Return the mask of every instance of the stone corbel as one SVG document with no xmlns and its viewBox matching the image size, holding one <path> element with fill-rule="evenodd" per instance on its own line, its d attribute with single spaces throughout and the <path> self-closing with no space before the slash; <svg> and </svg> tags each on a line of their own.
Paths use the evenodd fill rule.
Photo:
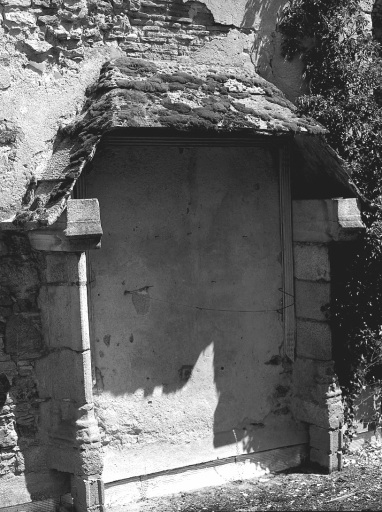
<svg viewBox="0 0 382 512">
<path fill-rule="evenodd" d="M 29 231 L 28 235 L 30 239 L 31 245 L 35 250 L 53 252 L 83 252 L 89 250 L 100 248 L 101 243 L 102 231 L 100 217 L 99 204 L 97 199 L 70 199 L 67 204 L 67 208 L 55 224 L 46 228 Z"/>
<path fill-rule="evenodd" d="M 359 200 L 355 198 L 340 198 L 336 199 L 297 200 L 293 201 L 293 219 L 294 241 L 299 242 L 327 243 L 332 241 L 339 242 L 356 240 L 365 228 L 361 218 Z"/>
</svg>

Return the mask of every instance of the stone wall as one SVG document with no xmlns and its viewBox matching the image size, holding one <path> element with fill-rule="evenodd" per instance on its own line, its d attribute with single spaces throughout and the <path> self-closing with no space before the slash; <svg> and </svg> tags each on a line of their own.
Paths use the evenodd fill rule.
<svg viewBox="0 0 382 512">
<path fill-rule="evenodd" d="M 36 363 L 47 354 L 42 332 L 38 300 L 40 288 L 41 273 L 44 267 L 44 260 L 40 254 L 32 251 L 27 236 L 2 234 L 0 240 L 0 474 L 1 478 L 0 501 L 2 506 L 25 502 L 35 499 L 42 499 L 53 494 L 64 494 L 68 489 L 68 481 L 65 475 L 50 471 L 47 466 L 46 440 L 41 432 L 42 412 L 46 400 L 39 397 L 39 380 L 36 374 Z"/>
<path fill-rule="evenodd" d="M 228 64 L 256 70 L 280 87 L 293 100 L 301 91 L 301 65 L 297 62 L 285 63 L 279 52 L 280 39 L 275 30 L 279 12 L 286 0 L 206 0 L 202 1 L 168 0 L 123 0 L 105 1 L 83 0 L 0 0 L 0 174 L 2 178 L 0 197 L 0 219 L 9 218 L 19 206 L 29 183 L 33 189 L 33 180 L 41 177 L 51 153 L 58 127 L 69 122 L 82 109 L 85 89 L 97 79 L 102 64 L 112 57 L 127 55 L 154 59 L 192 59 L 193 63 Z M 12 138 L 2 136 L 4 131 L 8 133 L 11 126 L 13 133 Z"/>
<path fill-rule="evenodd" d="M 348 246 L 355 240 L 363 228 L 356 200 L 352 199 L 337 200 L 293 200 L 293 226 L 295 278 L 295 294 L 297 325 L 296 359 L 294 365 L 294 398 L 293 402 L 295 417 L 309 425 L 310 441 L 310 460 L 330 470 L 340 469 L 341 465 L 343 410 L 341 391 L 334 369 L 333 336 L 330 315 L 333 291 L 333 249 L 341 243 L 341 247 Z"/>
</svg>

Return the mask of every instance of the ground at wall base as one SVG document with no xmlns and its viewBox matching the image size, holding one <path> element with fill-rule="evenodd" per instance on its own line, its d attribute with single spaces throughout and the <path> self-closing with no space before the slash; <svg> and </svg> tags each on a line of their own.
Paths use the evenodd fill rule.
<svg viewBox="0 0 382 512">
<path fill-rule="evenodd" d="M 234 482 L 226 485 L 190 493 L 182 493 L 164 498 L 142 501 L 134 507 L 122 507 L 117 512 L 250 512 L 268 510 L 323 510 L 327 511 L 344 510 L 380 510 L 382 499 L 382 485 L 380 477 L 382 466 L 382 449 L 380 444 L 368 445 L 361 452 L 344 455 L 344 470 L 329 475 L 320 473 L 313 467 L 306 467 L 243 482 Z"/>
</svg>

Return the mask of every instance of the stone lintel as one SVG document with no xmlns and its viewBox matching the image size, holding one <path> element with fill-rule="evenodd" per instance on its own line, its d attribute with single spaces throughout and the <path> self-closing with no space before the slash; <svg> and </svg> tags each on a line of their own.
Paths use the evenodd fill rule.
<svg viewBox="0 0 382 512">
<path fill-rule="evenodd" d="M 334 241 L 351 241 L 356 239 L 365 228 L 361 218 L 359 202 L 356 198 L 340 198 L 336 199 L 298 200 L 293 200 L 293 234 L 294 242 L 313 242 L 328 243 Z"/>
</svg>

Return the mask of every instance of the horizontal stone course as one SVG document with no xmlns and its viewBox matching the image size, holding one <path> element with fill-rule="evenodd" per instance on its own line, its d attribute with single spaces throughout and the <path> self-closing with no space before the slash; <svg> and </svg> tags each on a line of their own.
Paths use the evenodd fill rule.
<svg viewBox="0 0 382 512">
<path fill-rule="evenodd" d="M 295 282 L 295 291 L 296 315 L 298 318 L 302 318 L 321 321 L 326 321 L 329 319 L 330 309 L 331 291 L 329 283 L 321 282 L 304 281 L 296 279 Z"/>
<path fill-rule="evenodd" d="M 337 453 L 327 453 L 317 449 L 311 447 L 310 452 L 310 461 L 318 464 L 322 467 L 325 468 L 330 472 L 335 471 L 339 469 L 339 457 Z"/>
<path fill-rule="evenodd" d="M 342 440 L 342 434 L 340 429 L 330 430 L 316 426 L 317 425 L 309 425 L 310 442 L 310 446 L 325 453 L 330 454 L 334 454 L 341 449 Z"/>
<path fill-rule="evenodd" d="M 293 410 L 296 418 L 309 424 L 312 424 L 325 429 L 337 429 L 342 425 L 343 419 L 343 406 L 341 397 L 337 397 L 327 400 L 321 404 L 315 403 L 310 399 L 305 400 L 295 396 L 293 403 Z"/>
<path fill-rule="evenodd" d="M 330 325 L 325 322 L 321 322 L 302 319 L 297 319 L 296 325 L 297 327 L 297 337 L 296 350 L 298 356 L 320 360 L 332 360 L 332 335 Z"/>
<path fill-rule="evenodd" d="M 301 243 L 294 243 L 293 249 L 294 253 L 294 267 L 295 277 L 300 280 L 317 281 L 323 281 L 330 282 L 330 276 L 329 247 L 325 244 Z"/>
</svg>

